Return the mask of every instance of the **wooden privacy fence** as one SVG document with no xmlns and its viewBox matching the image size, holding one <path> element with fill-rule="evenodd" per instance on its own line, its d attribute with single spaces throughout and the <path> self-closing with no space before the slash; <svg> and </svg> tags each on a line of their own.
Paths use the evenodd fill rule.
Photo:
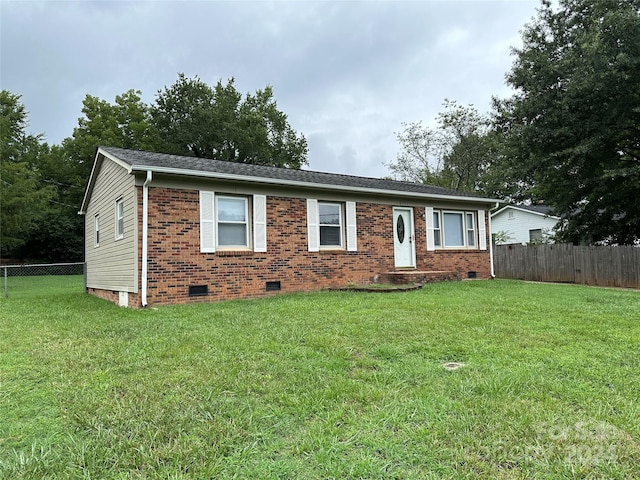
<svg viewBox="0 0 640 480">
<path fill-rule="evenodd" d="M 494 267 L 496 277 L 548 282 L 564 282 L 603 286 L 634 288 L 640 289 L 640 248 L 631 246 L 576 246 L 569 244 L 552 244 L 548 245 L 504 245 L 494 246 Z"/>
</svg>

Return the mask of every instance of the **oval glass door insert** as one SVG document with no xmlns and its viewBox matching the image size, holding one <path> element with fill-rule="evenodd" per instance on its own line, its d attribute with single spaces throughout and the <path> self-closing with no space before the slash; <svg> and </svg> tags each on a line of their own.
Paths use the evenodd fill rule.
<svg viewBox="0 0 640 480">
<path fill-rule="evenodd" d="M 403 243 L 405 236 L 405 227 L 403 217 L 402 215 L 399 215 L 397 219 L 397 223 L 396 230 L 397 236 L 399 243 Z"/>
</svg>

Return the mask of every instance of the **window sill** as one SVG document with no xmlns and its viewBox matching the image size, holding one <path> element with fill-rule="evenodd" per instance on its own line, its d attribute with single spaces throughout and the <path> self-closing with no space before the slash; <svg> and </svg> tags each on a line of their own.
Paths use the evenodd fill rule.
<svg viewBox="0 0 640 480">
<path fill-rule="evenodd" d="M 338 247 L 333 248 L 331 247 L 326 247 L 322 248 L 322 246 L 317 253 L 324 254 L 345 254 L 349 252 L 344 248 Z"/>
<path fill-rule="evenodd" d="M 219 256 L 249 256 L 254 254 L 255 252 L 253 250 L 245 249 L 231 249 L 229 250 L 215 250 L 217 251 L 212 254 Z"/>
</svg>

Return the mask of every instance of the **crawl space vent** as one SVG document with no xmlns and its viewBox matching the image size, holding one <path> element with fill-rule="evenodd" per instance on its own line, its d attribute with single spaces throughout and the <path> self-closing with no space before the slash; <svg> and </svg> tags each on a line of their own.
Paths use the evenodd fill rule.
<svg viewBox="0 0 640 480">
<path fill-rule="evenodd" d="M 277 291 L 281 290 L 281 282 L 279 281 L 267 281 L 266 284 L 266 291 Z"/>
<path fill-rule="evenodd" d="M 189 295 L 190 297 L 195 296 L 204 296 L 208 295 L 208 286 L 206 285 L 191 285 L 193 286 L 189 286 Z"/>
</svg>

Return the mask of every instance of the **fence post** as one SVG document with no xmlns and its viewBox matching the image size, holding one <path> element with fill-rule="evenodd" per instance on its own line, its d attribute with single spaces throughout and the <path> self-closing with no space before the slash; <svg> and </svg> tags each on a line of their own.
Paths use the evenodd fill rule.
<svg viewBox="0 0 640 480">
<path fill-rule="evenodd" d="M 86 260 L 83 264 L 83 268 L 84 284 L 84 290 L 86 294 L 88 292 L 87 279 L 87 264 Z"/>
<path fill-rule="evenodd" d="M 8 267 L 5 266 L 4 269 L 4 294 L 5 298 L 8 298 L 8 286 L 7 281 L 8 277 L 7 273 Z"/>
</svg>

